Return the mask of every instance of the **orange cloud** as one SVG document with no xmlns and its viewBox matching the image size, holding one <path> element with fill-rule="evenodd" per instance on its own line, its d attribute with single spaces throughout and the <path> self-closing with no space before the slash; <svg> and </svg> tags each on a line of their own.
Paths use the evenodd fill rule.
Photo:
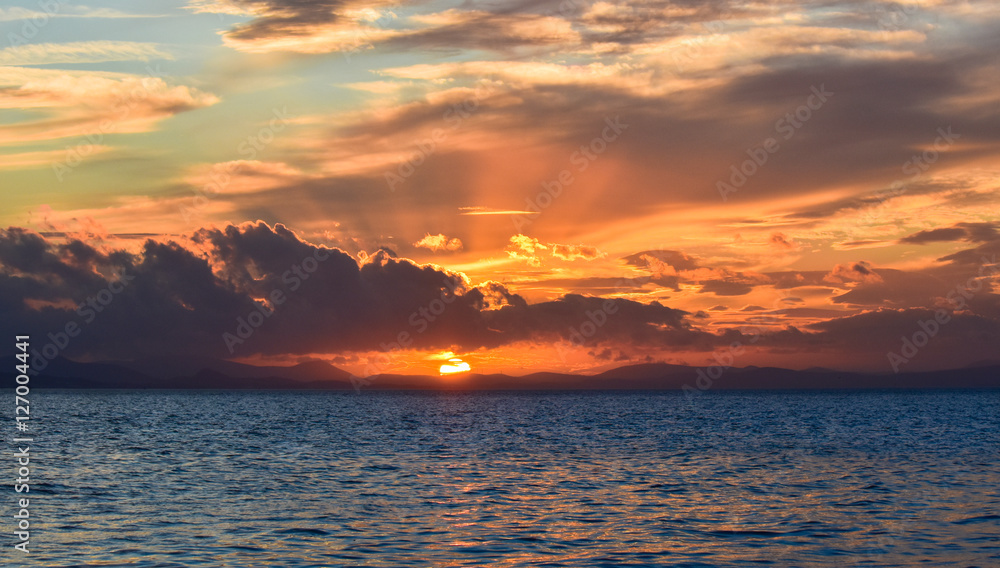
<svg viewBox="0 0 1000 568">
<path fill-rule="evenodd" d="M 14 78 L 24 80 L 18 87 L 0 87 L 0 108 L 34 109 L 48 116 L 41 119 L 19 121 L 0 127 L 0 144 L 35 142 L 88 135 L 101 138 L 105 134 L 147 132 L 159 121 L 179 113 L 215 105 L 219 100 L 217 96 L 182 85 L 170 85 L 161 78 L 130 76 L 102 76 L 98 74 L 77 74 L 55 70 L 24 71 L 20 69 L 0 68 L 0 84 Z"/>
<path fill-rule="evenodd" d="M 578 259 L 594 260 L 607 255 L 593 246 L 560 244 L 554 243 L 541 243 L 538 239 L 519 234 L 511 237 L 505 251 L 511 258 L 523 260 L 532 266 L 540 266 L 542 253 L 547 252 L 553 257 L 570 261 Z"/>
<path fill-rule="evenodd" d="M 866 260 L 854 263 L 836 265 L 832 271 L 823 278 L 824 281 L 836 284 L 843 284 L 852 282 L 872 284 L 873 283 L 881 283 L 883 280 L 881 276 L 872 270 L 871 266 Z"/>
<path fill-rule="evenodd" d="M 425 248 L 435 252 L 442 251 L 458 251 L 463 248 L 463 244 L 461 240 L 457 238 L 449 238 L 443 234 L 432 235 L 428 234 L 412 245 L 416 247 Z"/>
</svg>

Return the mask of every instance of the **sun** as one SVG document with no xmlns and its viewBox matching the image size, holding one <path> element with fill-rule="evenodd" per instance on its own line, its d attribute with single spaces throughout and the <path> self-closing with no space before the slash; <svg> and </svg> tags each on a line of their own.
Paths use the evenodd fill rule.
<svg viewBox="0 0 1000 568">
<path fill-rule="evenodd" d="M 450 358 L 448 362 L 441 365 L 439 371 L 440 375 L 447 375 L 471 371 L 470 365 L 459 358 Z"/>
</svg>

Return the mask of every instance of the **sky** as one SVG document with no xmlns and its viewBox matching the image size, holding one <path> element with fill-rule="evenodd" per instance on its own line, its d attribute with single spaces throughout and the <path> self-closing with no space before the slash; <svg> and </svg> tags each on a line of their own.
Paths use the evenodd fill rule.
<svg viewBox="0 0 1000 568">
<path fill-rule="evenodd" d="M 591 1 L 389 2 L 270 0 L 111 1 L 82 4 L 41 0 L 5 2 L 0 13 L 0 264 L 0 325 L 11 334 L 31 333 L 39 354 L 91 361 L 203 355 L 265 365 L 322 359 L 359 374 L 436 372 L 442 364 L 452 369 L 523 374 L 537 371 L 592 372 L 637 363 L 827 368 L 888 372 L 958 368 L 999 358 L 1000 194 L 1000 8 L 994 1 Z"/>
</svg>

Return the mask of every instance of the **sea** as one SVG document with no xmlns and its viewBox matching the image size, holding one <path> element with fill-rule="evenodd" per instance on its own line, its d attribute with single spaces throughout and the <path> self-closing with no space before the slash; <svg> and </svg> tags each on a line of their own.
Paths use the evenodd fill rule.
<svg viewBox="0 0 1000 568">
<path fill-rule="evenodd" d="M 1000 391 L 857 391 L 705 392 L 694 396 L 673 392 L 413 392 L 32 390 L 30 493 L 15 494 L 13 448 L 6 455 L 2 566 L 257 567 L 421 566 L 582 567 L 642 566 L 717 567 L 740 566 L 1000 566 Z M 30 553 L 14 550 L 16 499 L 30 496 Z"/>
</svg>

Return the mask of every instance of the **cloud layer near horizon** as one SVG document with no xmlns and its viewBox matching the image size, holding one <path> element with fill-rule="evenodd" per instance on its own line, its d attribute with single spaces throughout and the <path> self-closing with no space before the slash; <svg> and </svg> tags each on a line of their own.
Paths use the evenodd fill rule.
<svg viewBox="0 0 1000 568">
<path fill-rule="evenodd" d="M 773 307 L 747 306 L 752 318 L 709 327 L 706 313 L 692 313 L 653 302 L 632 301 L 621 297 L 568 294 L 555 300 L 531 303 L 498 282 L 473 282 L 461 273 L 400 258 L 387 248 L 355 257 L 338 248 L 309 243 L 284 226 L 259 222 L 200 230 L 183 239 L 148 240 L 131 252 L 87 239 L 46 237 L 17 227 L 0 232 L 0 318 L 8 334 L 31 334 L 38 349 L 46 343 L 68 340 L 60 355 L 91 360 L 173 356 L 249 357 L 296 354 L 328 357 L 405 348 L 411 351 L 550 348 L 554 345 L 589 349 L 594 354 L 618 352 L 622 361 L 646 360 L 627 353 L 660 353 L 654 360 L 668 360 L 673 353 L 721 350 L 735 342 L 760 348 L 776 362 L 789 353 L 817 359 L 853 356 L 886 360 L 886 351 L 901 349 L 899 339 L 923 330 L 940 309 L 949 320 L 937 327 L 934 340 L 916 368 L 953 364 L 975 355 L 1000 341 L 1000 296 L 994 292 L 998 237 L 969 250 L 992 262 L 966 265 L 960 255 L 949 263 L 955 284 L 945 289 L 942 271 L 925 290 L 913 290 L 909 299 L 894 285 L 895 273 L 864 265 L 838 266 L 826 274 L 765 275 L 759 285 L 790 281 L 790 290 L 851 281 L 852 290 L 843 301 L 869 307 L 849 316 L 828 318 L 800 329 L 792 324 L 801 299 L 789 295 Z M 697 277 L 698 262 L 682 253 L 652 251 L 621 260 L 643 269 L 628 285 L 672 286 Z M 76 336 L 62 335 L 72 321 Z M 885 300 L 907 307 L 888 308 Z M 677 278 L 661 280 L 671 270 Z"/>
<path fill-rule="evenodd" d="M 298 353 L 302 354 L 378 350 L 382 344 L 397 341 L 400 332 L 410 331 L 415 349 L 492 347 L 530 339 L 560 339 L 589 310 L 600 311 L 602 299 L 576 296 L 529 306 L 523 299 L 496 282 L 473 284 L 462 274 L 400 258 L 386 249 L 357 259 L 340 250 L 304 242 L 284 226 L 258 223 L 197 231 L 183 242 L 147 240 L 136 253 L 98 248 L 75 238 L 58 244 L 32 232 L 13 227 L 0 234 L 0 283 L 4 328 L 31 330 L 40 338 L 74 320 L 87 330 L 72 342 L 64 354 L 94 358 L 147 356 L 167 352 L 230 357 L 223 333 L 235 333 L 241 319 L 272 312 L 237 355 Z M 607 329 L 633 334 L 630 324 L 662 326 L 664 333 L 691 333 L 683 311 L 617 299 L 611 301 L 628 317 Z M 650 327 L 650 338 L 659 334 Z"/>
</svg>

